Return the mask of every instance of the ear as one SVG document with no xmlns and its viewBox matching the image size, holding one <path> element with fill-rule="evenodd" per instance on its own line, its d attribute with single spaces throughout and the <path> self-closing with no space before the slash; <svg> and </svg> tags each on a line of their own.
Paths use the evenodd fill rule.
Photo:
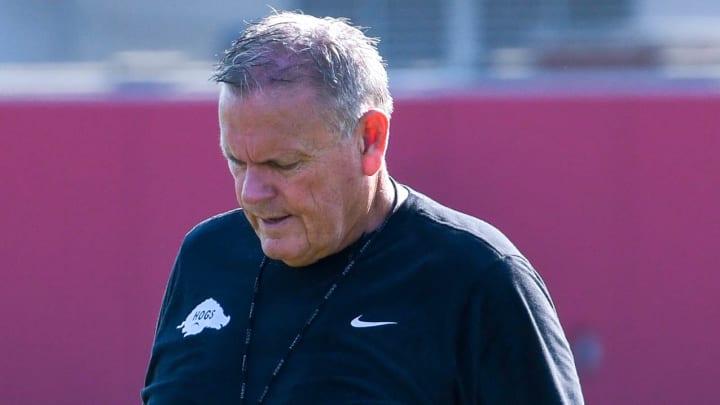
<svg viewBox="0 0 720 405">
<path fill-rule="evenodd" d="M 361 135 L 363 143 L 362 160 L 363 173 L 368 176 L 372 176 L 378 172 L 383 164 L 388 141 L 389 131 L 389 120 L 387 115 L 382 111 L 373 109 L 366 112 L 361 118 L 358 126 L 358 130 L 362 131 Z"/>
</svg>

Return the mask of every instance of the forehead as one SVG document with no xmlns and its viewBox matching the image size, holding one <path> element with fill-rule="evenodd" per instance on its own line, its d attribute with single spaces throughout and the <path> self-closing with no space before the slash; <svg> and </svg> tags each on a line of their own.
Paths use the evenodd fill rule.
<svg viewBox="0 0 720 405">
<path fill-rule="evenodd" d="M 315 92 L 311 87 L 297 85 L 266 88 L 256 90 L 242 96 L 237 94 L 227 85 L 222 85 L 219 101 L 219 116 L 222 147 L 235 155 L 244 153 L 236 148 L 274 147 L 303 145 L 314 147 L 338 139 L 339 134 L 331 130 L 327 120 L 325 110 L 319 102 Z"/>
<path fill-rule="evenodd" d="M 311 86 L 303 84 L 292 84 L 265 86 L 246 93 L 240 94 L 228 84 L 222 84 L 219 99 L 219 112 L 221 121 L 253 121 L 249 119 L 262 116 L 285 115 L 293 115 L 298 112 L 305 116 L 309 114 L 322 115 L 325 110 L 316 92 Z M 287 120 L 278 120 L 282 122 Z"/>
</svg>

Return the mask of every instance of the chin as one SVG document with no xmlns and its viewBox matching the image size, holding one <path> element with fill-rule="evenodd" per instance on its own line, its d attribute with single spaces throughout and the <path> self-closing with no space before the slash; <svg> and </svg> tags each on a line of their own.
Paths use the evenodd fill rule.
<svg viewBox="0 0 720 405">
<path fill-rule="evenodd" d="M 277 258 L 273 258 L 273 259 L 281 261 L 285 264 L 290 267 L 302 267 L 307 266 L 313 263 L 312 261 L 309 261 L 295 257 L 287 258 L 289 257 L 275 257 Z"/>
<path fill-rule="evenodd" d="M 278 246 L 268 246 L 265 244 L 263 244 L 262 248 L 265 255 L 269 258 L 275 260 L 281 261 L 289 266 L 296 267 L 304 265 L 302 255 L 298 252 L 293 252 Z"/>
</svg>

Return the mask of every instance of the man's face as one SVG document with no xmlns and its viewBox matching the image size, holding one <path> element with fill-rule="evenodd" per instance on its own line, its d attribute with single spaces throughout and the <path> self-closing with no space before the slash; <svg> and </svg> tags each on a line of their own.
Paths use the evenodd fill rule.
<svg viewBox="0 0 720 405">
<path fill-rule="evenodd" d="M 259 238 L 264 252 L 268 257 L 282 261 L 291 266 L 305 266 L 340 250 L 351 243 L 362 234 L 371 202 L 368 178 L 363 173 L 361 160 L 363 149 L 363 139 L 358 133 L 349 138 L 341 136 L 337 131 L 331 130 L 313 91 L 309 87 L 303 86 L 263 89 L 241 98 L 235 95 L 227 85 L 223 85 L 220 96 L 219 113 L 222 146 L 235 182 L 235 189 L 238 202 Z"/>
</svg>

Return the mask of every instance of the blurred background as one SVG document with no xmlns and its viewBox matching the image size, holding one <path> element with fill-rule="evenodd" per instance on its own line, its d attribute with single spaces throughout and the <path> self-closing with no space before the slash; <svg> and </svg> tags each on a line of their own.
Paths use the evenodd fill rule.
<svg viewBox="0 0 720 405">
<path fill-rule="evenodd" d="M 604 90 L 634 90 L 681 81 L 683 86 L 717 87 L 720 62 L 720 3 L 713 0 L 376 0 L 363 1 L 285 0 L 272 3 L 277 9 L 298 9 L 310 14 L 344 16 L 369 29 L 368 34 L 381 38 L 381 53 L 388 59 L 395 91 L 414 91 L 432 89 L 456 90 L 518 87 L 525 94 L 527 86 L 600 87 Z M 189 1 L 157 1 L 127 0 L 119 3 L 107 0 L 0 0 L 0 91 L 3 96 L 35 94 L 91 94 L 111 92 L 157 92 L 196 95 L 215 91 L 208 81 L 208 67 L 242 29 L 244 21 L 251 21 L 268 13 L 267 1 L 245 0 L 241 1 L 219 0 L 200 5 Z"/>
<path fill-rule="evenodd" d="M 720 373 L 720 307 L 716 298 L 720 281 L 720 186 L 720 2 L 713 0 L 286 0 L 270 3 L 277 9 L 298 9 L 310 14 L 348 17 L 381 39 L 380 50 L 387 60 L 396 103 L 388 162 L 392 174 L 399 180 L 448 205 L 483 218 L 506 232 L 532 261 L 548 285 L 576 357 L 588 404 L 718 404 L 716 380 Z M 245 25 L 270 11 L 267 0 L 219 1 L 0 0 L 0 303 L 5 321 L 0 337 L 3 359 L 0 374 L 3 404 L 138 404 L 164 285 L 183 235 L 201 219 L 235 207 L 232 182 L 217 146 L 216 86 L 209 81 L 215 59 Z"/>
</svg>

